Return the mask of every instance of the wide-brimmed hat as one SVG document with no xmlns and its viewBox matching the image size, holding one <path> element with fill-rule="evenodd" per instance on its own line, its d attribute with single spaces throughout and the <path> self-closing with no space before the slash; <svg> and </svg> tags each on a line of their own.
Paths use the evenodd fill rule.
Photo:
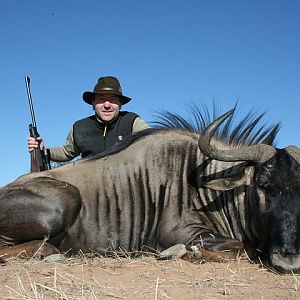
<svg viewBox="0 0 300 300">
<path fill-rule="evenodd" d="M 122 94 L 122 90 L 119 82 L 118 79 L 112 76 L 104 76 L 106 77 L 101 77 L 99 78 L 97 83 L 94 88 L 93 92 L 87 91 L 83 93 L 83 99 L 86 103 L 91 104 L 96 94 L 111 94 L 119 96 L 122 103 L 123 104 L 129 103 L 128 102 L 132 99 L 123 95 Z"/>
</svg>

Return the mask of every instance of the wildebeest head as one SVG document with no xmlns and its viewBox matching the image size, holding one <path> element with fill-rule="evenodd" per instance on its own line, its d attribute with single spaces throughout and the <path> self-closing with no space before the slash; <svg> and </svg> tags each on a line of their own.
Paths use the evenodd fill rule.
<svg viewBox="0 0 300 300">
<path fill-rule="evenodd" d="M 296 273 L 300 273 L 300 175 L 300 167 L 298 157 L 300 152 L 298 148 L 294 147 L 288 147 L 288 148 L 276 151 L 276 153 L 271 159 L 257 167 L 256 171 L 255 180 L 259 189 L 263 190 L 266 198 L 266 208 L 262 213 L 262 224 L 268 243 L 263 246 L 269 254 L 269 260 L 271 265 L 276 269 L 285 273 L 291 270 Z"/>
<path fill-rule="evenodd" d="M 265 264 L 274 269 L 282 273 L 294 272 L 295 273 L 300 273 L 300 152 L 299 148 L 292 146 L 282 149 L 278 149 L 266 144 L 260 144 L 248 146 L 238 146 L 223 150 L 211 141 L 215 132 L 222 122 L 231 115 L 232 110 L 219 118 L 209 126 L 201 136 L 199 140 L 199 146 L 202 152 L 211 159 L 230 162 L 235 161 L 241 161 L 248 162 L 249 166 L 245 172 L 245 176 L 237 181 L 227 178 L 217 179 L 207 183 L 206 186 L 218 190 L 229 190 L 247 182 L 255 187 L 258 197 L 263 204 L 259 206 L 257 230 L 259 231 L 260 244 L 258 249 Z"/>
</svg>

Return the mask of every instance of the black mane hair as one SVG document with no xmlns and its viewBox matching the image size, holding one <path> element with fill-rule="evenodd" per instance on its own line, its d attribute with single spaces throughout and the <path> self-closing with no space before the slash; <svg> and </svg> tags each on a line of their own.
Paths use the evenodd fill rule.
<svg viewBox="0 0 300 300">
<path fill-rule="evenodd" d="M 235 120 L 237 112 L 237 103 L 234 107 L 234 113 L 220 126 L 215 135 L 218 138 L 227 140 L 231 144 L 238 144 L 251 145 L 261 143 L 263 143 L 275 146 L 275 139 L 281 127 L 280 122 L 269 126 L 265 124 L 259 125 L 265 115 L 265 113 L 258 114 L 250 111 L 247 115 L 237 122 Z M 218 117 L 222 114 L 217 109 L 214 103 L 212 113 L 210 113 L 208 108 L 205 104 L 200 108 L 196 104 L 192 104 L 188 106 L 188 111 L 191 116 L 190 120 L 187 120 L 178 114 L 169 112 L 158 113 L 158 120 L 151 123 L 154 128 L 177 128 L 200 134 L 204 131 L 204 129 Z"/>
<path fill-rule="evenodd" d="M 190 122 L 176 113 L 166 112 L 158 113 L 157 120 L 150 123 L 152 128 L 147 129 L 136 133 L 124 139 L 111 148 L 103 152 L 84 159 L 85 160 L 96 159 L 111 155 L 119 152 L 126 148 L 131 144 L 144 137 L 160 130 L 164 130 L 174 128 L 195 133 L 201 134 L 207 126 L 217 118 L 220 114 L 217 110 L 215 105 L 213 105 L 213 112 L 210 113 L 207 106 L 202 105 L 202 108 L 194 104 L 189 106 L 189 111 L 192 117 Z M 233 122 L 236 115 L 236 105 L 235 105 L 233 114 L 221 125 L 215 136 L 221 139 L 225 139 L 230 143 L 251 145 L 261 143 L 268 144 L 274 146 L 275 139 L 280 129 L 280 123 L 269 126 L 258 124 L 266 113 L 259 114 L 252 112 L 250 112 L 236 124 Z"/>
</svg>

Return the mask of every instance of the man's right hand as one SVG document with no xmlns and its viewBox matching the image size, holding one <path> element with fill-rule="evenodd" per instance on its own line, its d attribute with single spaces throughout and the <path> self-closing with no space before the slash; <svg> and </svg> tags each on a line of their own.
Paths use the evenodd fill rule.
<svg viewBox="0 0 300 300">
<path fill-rule="evenodd" d="M 40 145 L 40 149 L 43 150 L 44 148 L 44 142 L 42 138 L 40 137 L 39 137 L 36 139 L 32 137 L 28 137 L 27 139 L 28 143 L 28 150 L 30 153 L 34 150 L 38 148 Z"/>
</svg>

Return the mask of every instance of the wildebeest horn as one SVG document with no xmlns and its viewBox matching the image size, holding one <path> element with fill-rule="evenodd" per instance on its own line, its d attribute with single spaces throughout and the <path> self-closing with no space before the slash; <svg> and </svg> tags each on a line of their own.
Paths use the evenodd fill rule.
<svg viewBox="0 0 300 300">
<path fill-rule="evenodd" d="M 211 143 L 212 138 L 218 128 L 235 110 L 231 110 L 218 118 L 207 127 L 202 134 L 199 139 L 198 144 L 200 149 L 207 157 L 218 160 L 230 162 L 235 161 L 249 161 L 253 162 L 262 163 L 268 160 L 275 154 L 276 150 L 272 146 L 265 144 L 260 144 L 248 146 L 243 145 L 237 146 L 231 146 L 230 149 L 221 149 L 218 143 Z"/>
<path fill-rule="evenodd" d="M 291 145 L 285 148 L 285 150 L 291 155 L 292 155 L 297 162 L 300 163 L 300 150 L 297 146 Z"/>
</svg>

